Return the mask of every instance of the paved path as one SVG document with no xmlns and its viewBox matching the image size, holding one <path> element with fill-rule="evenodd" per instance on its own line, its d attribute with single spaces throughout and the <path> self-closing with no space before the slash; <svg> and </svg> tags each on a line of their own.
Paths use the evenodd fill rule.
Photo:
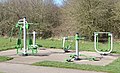
<svg viewBox="0 0 120 73">
<path fill-rule="evenodd" d="M 22 64 L 18 64 L 4 63 L 0 63 L 0 71 L 7 73 L 104 73 L 102 72 L 98 72 L 90 71 L 86 71 L 78 70 L 70 69 L 56 68 L 46 67 L 38 66 L 34 66 Z"/>
<path fill-rule="evenodd" d="M 16 50 L 12 50 L 4 51 L 0 52 L 0 56 L 5 56 L 14 57 L 14 59 L 9 61 L 0 63 L 0 71 L 6 73 L 105 73 L 103 72 L 87 71 L 79 70 L 72 69 L 56 68 L 49 67 L 35 66 L 29 65 L 36 62 L 47 60 L 54 61 L 64 61 L 65 58 L 69 57 L 69 54 L 65 54 L 64 55 L 63 50 L 54 50 L 50 49 L 48 50 L 40 50 L 40 54 L 37 56 L 22 56 L 16 55 Z M 81 60 L 80 62 L 82 62 Z M 87 62 L 86 60 L 85 62 Z M 96 64 L 98 64 L 97 62 Z M 44 55 L 46 56 L 43 56 Z"/>
<path fill-rule="evenodd" d="M 76 52 L 71 53 L 64 53 L 64 51 L 60 49 L 48 49 L 44 50 L 39 50 L 39 53 L 35 56 L 22 56 L 16 55 L 16 50 L 12 50 L 4 51 L 0 52 L 0 55 L 12 57 L 15 59 L 8 61 L 14 63 L 31 64 L 37 62 L 48 60 L 46 61 L 56 61 L 65 62 L 65 59 L 69 58 L 69 56 L 70 54 L 74 54 Z M 112 55 L 104 56 L 102 57 L 101 55 L 95 52 L 89 52 L 83 51 L 79 53 L 89 56 L 91 56 L 101 58 L 100 61 L 92 61 L 86 60 L 86 58 L 81 56 L 79 57 L 84 59 L 79 61 L 74 61 L 74 63 L 81 64 L 98 65 L 96 66 L 105 66 L 111 63 L 119 57 L 120 57 L 120 56 L 110 56 Z"/>
</svg>

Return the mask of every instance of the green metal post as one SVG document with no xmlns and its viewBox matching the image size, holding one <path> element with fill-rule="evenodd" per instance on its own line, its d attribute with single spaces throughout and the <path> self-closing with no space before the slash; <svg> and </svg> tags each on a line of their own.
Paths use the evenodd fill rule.
<svg viewBox="0 0 120 73">
<path fill-rule="evenodd" d="M 76 49 L 76 56 L 75 60 L 80 60 L 79 57 L 79 39 L 80 41 L 79 33 L 76 33 L 75 37 L 76 43 L 75 47 Z"/>
</svg>

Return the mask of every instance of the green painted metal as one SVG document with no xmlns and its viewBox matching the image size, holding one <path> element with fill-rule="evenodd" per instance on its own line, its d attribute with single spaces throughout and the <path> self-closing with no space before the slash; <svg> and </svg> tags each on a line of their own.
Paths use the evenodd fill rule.
<svg viewBox="0 0 120 73">
<path fill-rule="evenodd" d="M 81 56 L 83 56 L 89 60 L 93 60 L 95 59 L 95 56 L 94 59 L 92 58 L 94 57 L 89 57 L 85 55 L 81 54 L 79 54 L 79 50 L 77 49 L 79 49 L 79 45 L 75 46 L 77 47 L 76 52 L 76 54 L 71 54 L 68 59 L 65 60 L 68 62 L 72 62 L 73 58 L 75 60 L 80 60 L 82 59 L 78 57 Z M 79 40 L 84 40 L 86 38 L 80 38 L 79 34 L 77 32 L 76 35 L 75 34 L 74 39 L 71 40 L 78 41 L 77 44 L 79 44 Z M 67 49 L 68 47 L 67 46 L 69 45 L 66 45 Z M 68 40 L 67 38 L 66 40 Z"/>
<path fill-rule="evenodd" d="M 75 36 L 75 40 L 80 40 L 80 37 L 77 33 Z"/>
<path fill-rule="evenodd" d="M 29 39 L 29 45 L 32 45 L 33 43 L 32 39 Z"/>
<path fill-rule="evenodd" d="M 65 41 L 67 41 L 63 44 L 65 45 L 63 48 L 65 52 L 68 52 L 69 48 L 70 50 L 71 48 L 72 41 L 70 40 L 74 40 L 74 37 L 72 36 L 68 36 L 70 37 L 66 37 Z"/>
<path fill-rule="evenodd" d="M 17 23 L 16 26 L 16 28 L 20 25 Z"/>
<path fill-rule="evenodd" d="M 23 54 L 23 53 L 19 51 L 22 50 L 22 37 L 23 27 L 20 23 L 19 25 L 19 21 L 16 25 L 16 28 L 20 28 L 19 29 L 18 39 L 16 44 L 17 54 Z M 28 37 L 27 42 L 28 51 L 29 50 L 33 51 L 30 53 L 31 52 L 27 52 L 27 54 L 35 54 L 38 52 L 37 48 L 39 47 L 35 46 L 34 48 L 33 44 L 32 39 Z M 27 32 L 28 34 L 29 24 L 30 23 L 26 23 L 26 26 Z"/>
<path fill-rule="evenodd" d="M 71 43 L 68 42 L 68 40 L 65 44 L 65 46 L 64 51 L 68 51 L 71 47 Z"/>
<path fill-rule="evenodd" d="M 68 41 L 69 40 L 74 40 L 72 41 L 79 40 L 84 40 L 86 38 L 80 38 L 80 36 L 78 35 L 74 35 L 76 36 L 68 36 L 65 43 L 65 47 L 64 48 L 63 47 L 64 51 L 68 51 L 71 47 L 72 42 Z"/>
<path fill-rule="evenodd" d="M 29 25 L 30 24 L 26 23 L 26 29 L 29 29 Z"/>
<path fill-rule="evenodd" d="M 111 35 L 110 34 L 112 33 L 108 33 L 108 47 L 107 45 L 108 49 L 110 49 L 111 43 Z M 98 40 L 99 36 L 98 38 L 98 33 L 95 34 L 97 34 L 96 39 L 96 47 L 98 50 L 99 46 L 98 48 L 99 45 L 99 41 Z M 104 49 L 100 50 L 106 52 L 104 51 L 109 51 L 107 50 L 102 50 Z"/>
<path fill-rule="evenodd" d="M 101 60 L 96 58 L 96 57 L 84 55 L 85 54 L 81 54 L 78 56 L 81 56 L 85 58 L 87 60 L 92 61 L 96 61 Z M 68 59 L 64 60 L 68 62 L 73 62 L 73 59 L 77 58 L 76 57 L 76 55 L 75 54 L 71 54 Z M 83 58 L 79 59 L 82 60 L 82 59 Z"/>
</svg>

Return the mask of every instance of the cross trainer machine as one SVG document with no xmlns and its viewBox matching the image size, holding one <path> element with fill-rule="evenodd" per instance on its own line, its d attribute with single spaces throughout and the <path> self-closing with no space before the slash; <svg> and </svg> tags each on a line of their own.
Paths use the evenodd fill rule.
<svg viewBox="0 0 120 73">
<path fill-rule="evenodd" d="M 106 55 L 111 53 L 113 49 L 113 37 L 112 33 L 108 32 L 94 32 L 94 47 L 96 52 L 102 55 Z M 108 49 L 105 51 L 99 50 L 98 45 L 99 47 L 99 34 L 107 34 L 108 38 Z"/>
<path fill-rule="evenodd" d="M 24 19 L 20 19 L 16 25 L 17 28 L 19 28 L 19 36 L 17 37 L 19 37 L 17 41 L 16 50 L 17 48 L 17 54 L 22 54 L 23 56 L 27 56 L 29 54 L 36 54 L 37 53 L 37 49 L 38 47 L 35 42 L 36 38 L 35 40 L 35 31 L 33 31 L 33 43 L 31 39 L 28 40 L 27 37 L 27 33 L 29 28 L 29 24 L 30 24 L 32 23 L 28 23 L 26 19 L 26 17 L 22 18 Z M 22 42 L 22 34 L 23 36 L 23 45 Z M 27 52 L 30 51 L 31 49 L 32 53 Z M 20 52 L 21 51 L 23 52 Z"/>
</svg>

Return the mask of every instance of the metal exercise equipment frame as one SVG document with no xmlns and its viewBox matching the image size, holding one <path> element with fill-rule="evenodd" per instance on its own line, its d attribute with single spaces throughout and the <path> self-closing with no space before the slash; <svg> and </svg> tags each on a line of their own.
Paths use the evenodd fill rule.
<svg viewBox="0 0 120 73">
<path fill-rule="evenodd" d="M 94 32 L 94 47 L 96 52 L 103 55 L 106 55 L 111 53 L 113 49 L 113 37 L 112 33 L 108 32 Z M 99 38 L 98 35 L 100 34 L 107 34 L 108 36 L 108 48 L 109 50 L 105 52 L 97 50 L 100 49 L 98 48 L 99 44 L 98 46 L 99 40 L 98 42 Z"/>
<path fill-rule="evenodd" d="M 95 57 L 93 57 L 82 54 L 78 53 L 80 52 L 79 49 L 79 41 L 83 39 L 83 37 L 82 39 L 79 35 L 79 33 L 75 33 L 77 34 L 73 37 L 74 39 L 72 40 L 75 40 L 75 51 L 76 53 L 75 54 L 71 54 L 68 59 L 65 60 L 68 62 L 72 62 L 73 58 L 75 60 L 81 60 L 83 59 L 79 57 L 82 56 L 86 58 L 88 60 L 93 61 L 97 61 L 97 58 Z M 64 39 L 63 42 L 64 43 L 65 43 L 65 40 L 69 39 L 66 37 L 62 38 Z M 63 44 L 63 46 L 64 48 L 65 44 Z M 71 47 L 71 46 L 70 45 L 70 47 Z"/>
<path fill-rule="evenodd" d="M 76 54 L 73 56 L 75 57 L 69 56 L 73 58 L 68 59 L 70 60 L 74 58 L 74 60 L 80 60 L 79 55 L 79 42 L 80 38 L 79 33 L 75 33 L 77 34 L 74 36 L 68 37 L 64 37 L 63 40 L 63 48 L 66 53 L 71 47 L 71 44 L 68 44 L 68 40 L 74 40 L 75 42 L 75 46 Z M 67 45 L 64 44 L 67 43 Z M 67 61 L 68 61 L 68 60 L 67 59 Z"/>
<path fill-rule="evenodd" d="M 34 42 L 30 41 L 28 42 L 27 36 L 27 32 L 29 28 L 29 24 L 30 24 L 32 23 L 28 23 L 26 19 L 26 17 L 22 18 L 24 19 L 20 19 L 16 25 L 17 28 L 19 28 L 19 34 L 18 38 L 19 36 L 17 43 L 16 50 L 17 48 L 17 54 L 21 54 L 25 56 L 26 56 L 30 53 L 27 52 L 30 50 L 32 51 L 32 54 L 36 54 L 37 53 L 37 49 L 38 47 L 36 45 L 35 40 L 36 42 L 35 35 L 36 34 L 34 30 L 33 32 L 33 41 Z M 22 45 L 22 32 L 23 34 L 23 48 Z M 19 52 L 20 49 L 22 52 Z M 29 43 L 31 42 L 32 44 Z"/>
<path fill-rule="evenodd" d="M 67 41 L 70 40 L 74 40 L 74 37 L 72 36 L 70 37 L 63 37 L 62 44 L 62 46 L 64 50 L 64 52 L 69 52 L 69 50 L 71 47 L 71 41 Z"/>
</svg>

